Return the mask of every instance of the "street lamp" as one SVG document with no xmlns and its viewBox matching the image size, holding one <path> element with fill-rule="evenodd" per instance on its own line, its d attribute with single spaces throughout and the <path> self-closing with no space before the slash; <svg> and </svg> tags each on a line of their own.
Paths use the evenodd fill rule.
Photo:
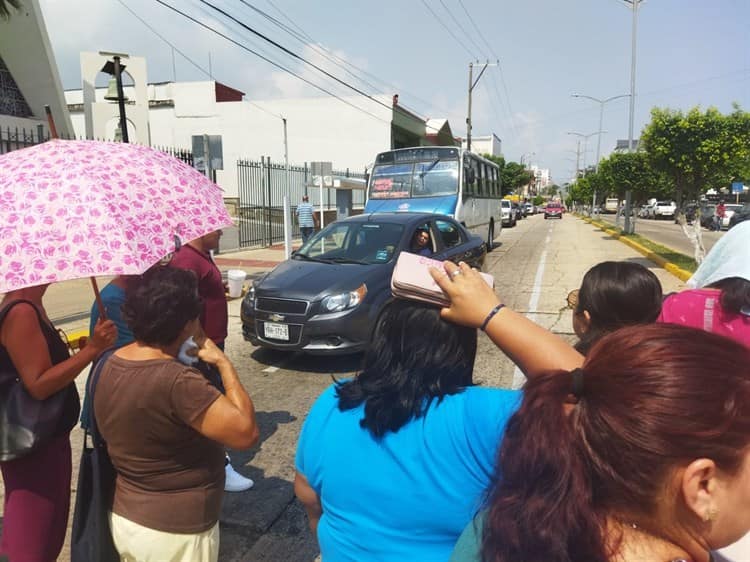
<svg viewBox="0 0 750 562">
<path fill-rule="evenodd" d="M 596 102 L 600 104 L 599 129 L 599 133 L 596 156 L 595 169 L 598 173 L 598 168 L 600 157 L 601 137 L 603 121 L 603 117 L 604 105 L 609 102 L 624 97 L 630 97 L 630 94 L 625 94 L 613 96 L 605 99 L 601 99 L 586 95 L 574 93 L 571 97 L 578 98 L 585 98 Z"/>
<path fill-rule="evenodd" d="M 112 76 L 108 90 L 105 99 L 118 102 L 120 123 L 119 126 L 122 138 L 122 142 L 127 143 L 129 142 L 125 109 L 125 103 L 126 99 L 124 95 L 122 80 L 122 73 L 126 67 L 121 62 L 121 58 L 128 58 L 129 55 L 120 53 L 102 52 L 100 50 L 99 54 L 108 57 L 112 57 L 112 60 L 108 60 L 102 68 L 101 71 Z M 114 93 L 112 86 L 116 86 Z"/>
</svg>

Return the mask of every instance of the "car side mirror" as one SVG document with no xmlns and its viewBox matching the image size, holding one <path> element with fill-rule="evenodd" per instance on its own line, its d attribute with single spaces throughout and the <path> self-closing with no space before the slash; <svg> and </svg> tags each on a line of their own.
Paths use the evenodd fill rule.
<svg viewBox="0 0 750 562">
<path fill-rule="evenodd" d="M 474 183 L 476 179 L 474 170 L 471 168 L 466 168 L 465 171 L 465 175 L 466 181 L 469 185 Z"/>
</svg>

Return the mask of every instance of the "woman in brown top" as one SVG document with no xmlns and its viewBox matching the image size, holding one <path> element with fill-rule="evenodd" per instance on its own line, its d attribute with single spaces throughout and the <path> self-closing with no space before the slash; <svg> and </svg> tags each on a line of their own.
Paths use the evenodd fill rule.
<svg viewBox="0 0 750 562">
<path fill-rule="evenodd" d="M 182 342 L 200 332 L 199 317 L 201 308 L 195 275 L 189 271 L 161 266 L 145 274 L 141 283 L 126 293 L 123 315 L 137 340 L 115 352 L 104 367 L 95 392 L 94 415 L 117 472 L 115 495 L 110 522 L 114 541 L 122 560 L 155 561 L 214 561 L 218 559 L 219 539 L 218 521 L 224 484 L 224 446 L 239 449 L 249 448 L 256 443 L 259 435 L 252 401 L 242 386 L 231 363 L 209 338 L 202 338 L 198 354 L 200 359 L 217 367 L 227 392 L 224 396 L 196 370 L 176 361 Z"/>
</svg>

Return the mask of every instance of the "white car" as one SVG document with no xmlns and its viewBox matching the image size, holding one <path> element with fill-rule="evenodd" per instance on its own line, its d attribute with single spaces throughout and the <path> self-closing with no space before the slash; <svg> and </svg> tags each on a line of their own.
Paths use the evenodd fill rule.
<svg viewBox="0 0 750 562">
<path fill-rule="evenodd" d="M 675 202 L 669 201 L 657 201 L 651 208 L 650 210 L 652 218 L 656 219 L 665 218 L 674 218 L 676 210 L 676 206 Z"/>
<path fill-rule="evenodd" d="M 721 223 L 721 227 L 728 229 L 729 227 L 730 220 L 736 211 L 742 209 L 743 205 L 739 204 L 725 204 L 725 214 L 723 218 Z"/>
<path fill-rule="evenodd" d="M 501 222 L 502 226 L 506 226 L 511 227 L 515 226 L 517 221 L 516 212 L 511 201 L 503 198 L 500 202 L 501 204 Z"/>
</svg>

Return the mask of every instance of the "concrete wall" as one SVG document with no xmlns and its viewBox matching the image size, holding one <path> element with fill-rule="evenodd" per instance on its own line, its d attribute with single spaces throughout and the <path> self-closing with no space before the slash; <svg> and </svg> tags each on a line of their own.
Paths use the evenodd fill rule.
<svg viewBox="0 0 750 562">
<path fill-rule="evenodd" d="M 64 98 L 63 91 L 52 49 L 50 45 L 38 0 L 23 0 L 21 10 L 17 11 L 11 8 L 11 16 L 9 20 L 0 20 L 0 54 L 29 106 L 35 119 L 23 120 L 18 128 L 34 129 L 36 135 L 36 125 L 41 122 L 47 131 L 47 122 L 44 106 L 49 104 L 59 136 L 72 136 L 73 128 Z M 16 126 L 17 118 L 0 115 L 0 126 Z"/>
</svg>

